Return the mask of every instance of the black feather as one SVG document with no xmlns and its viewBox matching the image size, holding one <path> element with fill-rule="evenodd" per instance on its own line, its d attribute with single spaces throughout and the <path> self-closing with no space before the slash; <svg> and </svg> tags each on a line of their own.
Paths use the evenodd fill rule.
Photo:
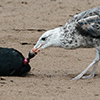
<svg viewBox="0 0 100 100">
<path fill-rule="evenodd" d="M 29 64 L 25 65 L 23 63 L 24 58 L 25 59 L 23 55 L 18 51 L 14 49 L 10 48 L 1 48 L 0 46 L 0 76 L 19 76 L 25 74 L 30 71 L 31 68 Z"/>
</svg>

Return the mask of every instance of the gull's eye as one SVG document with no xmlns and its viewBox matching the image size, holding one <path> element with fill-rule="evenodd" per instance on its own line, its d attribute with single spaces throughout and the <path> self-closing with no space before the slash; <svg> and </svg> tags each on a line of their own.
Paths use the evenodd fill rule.
<svg viewBox="0 0 100 100">
<path fill-rule="evenodd" d="M 44 37 L 42 38 L 40 39 L 44 41 L 47 39 Z"/>
</svg>

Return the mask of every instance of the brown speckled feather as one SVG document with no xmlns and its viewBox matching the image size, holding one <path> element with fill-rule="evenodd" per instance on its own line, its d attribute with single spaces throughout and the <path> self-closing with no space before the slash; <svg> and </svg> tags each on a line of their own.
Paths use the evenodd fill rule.
<svg viewBox="0 0 100 100">
<path fill-rule="evenodd" d="M 85 14 L 81 19 L 77 21 L 76 25 L 76 29 L 78 30 L 81 35 L 86 36 L 90 36 L 94 38 L 100 38 L 100 7 L 92 9 L 91 10 L 87 10 Z"/>
</svg>

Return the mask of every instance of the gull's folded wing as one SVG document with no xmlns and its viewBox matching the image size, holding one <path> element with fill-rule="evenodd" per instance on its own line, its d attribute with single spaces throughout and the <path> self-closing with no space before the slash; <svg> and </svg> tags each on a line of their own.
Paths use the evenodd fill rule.
<svg viewBox="0 0 100 100">
<path fill-rule="evenodd" d="M 81 35 L 86 36 L 90 36 L 94 38 L 100 38 L 100 16 L 99 15 L 95 15 L 93 16 L 92 16 L 79 20 L 76 25 L 76 29 L 78 30 Z"/>
</svg>

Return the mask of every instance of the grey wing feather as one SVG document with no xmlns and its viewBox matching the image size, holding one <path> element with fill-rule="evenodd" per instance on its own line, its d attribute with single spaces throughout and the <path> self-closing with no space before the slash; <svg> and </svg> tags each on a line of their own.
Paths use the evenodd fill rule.
<svg viewBox="0 0 100 100">
<path fill-rule="evenodd" d="M 68 23 L 72 23 L 72 22 L 81 20 L 82 19 L 88 18 L 88 17 L 97 15 L 100 16 L 100 7 L 95 7 L 97 8 L 93 8 L 82 12 L 76 15 L 69 20 Z"/>
<path fill-rule="evenodd" d="M 100 16 L 98 15 L 93 15 L 95 16 L 90 16 L 86 18 L 79 20 L 76 24 L 76 28 L 79 32 L 81 35 L 86 36 L 90 36 L 94 38 L 100 38 Z"/>
</svg>

